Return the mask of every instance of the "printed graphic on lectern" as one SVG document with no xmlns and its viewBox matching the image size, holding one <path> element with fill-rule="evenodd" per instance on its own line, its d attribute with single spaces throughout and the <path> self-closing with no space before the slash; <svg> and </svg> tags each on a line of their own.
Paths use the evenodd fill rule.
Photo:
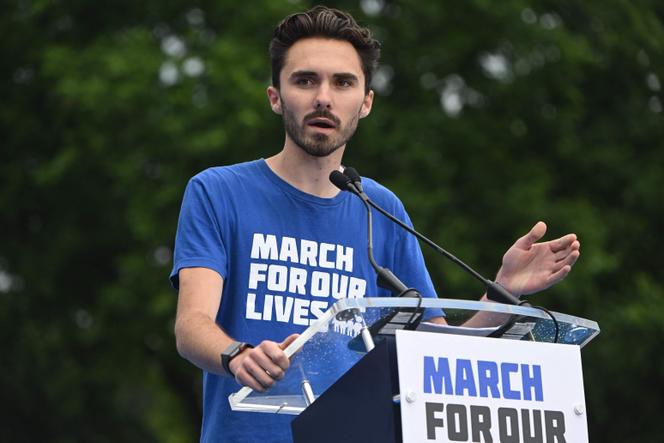
<svg viewBox="0 0 664 443">
<path fill-rule="evenodd" d="M 439 442 L 518 443 L 588 443 L 588 436 L 579 346 L 439 333 L 401 330 L 396 333 L 403 443 Z"/>
<path fill-rule="evenodd" d="M 426 432 L 428 440 L 437 440 L 437 436 L 446 436 L 449 441 L 472 442 L 492 442 L 492 428 L 497 428 L 501 443 L 527 441 L 532 443 L 557 442 L 565 442 L 565 418 L 561 411 L 545 410 L 526 407 L 497 407 L 494 415 L 490 406 L 476 404 L 462 404 L 455 402 L 454 397 L 468 397 L 500 399 L 533 402 L 544 402 L 544 396 L 541 366 L 522 362 L 504 362 L 441 357 L 425 355 L 422 361 L 423 393 L 440 395 L 440 402 L 425 402 L 425 413 Z M 521 437 L 522 433 L 529 438 L 526 440 Z"/>
<path fill-rule="evenodd" d="M 520 364 L 509 362 L 500 362 L 478 360 L 473 362 L 469 359 L 454 359 L 454 375 L 452 379 L 452 371 L 447 357 L 437 357 L 437 363 L 433 356 L 424 356 L 423 365 L 424 392 L 449 395 L 462 395 L 510 399 L 515 400 L 530 400 L 543 401 L 542 377 L 540 365 Z M 513 373 L 521 381 L 519 390 L 514 386 L 512 382 Z"/>
</svg>

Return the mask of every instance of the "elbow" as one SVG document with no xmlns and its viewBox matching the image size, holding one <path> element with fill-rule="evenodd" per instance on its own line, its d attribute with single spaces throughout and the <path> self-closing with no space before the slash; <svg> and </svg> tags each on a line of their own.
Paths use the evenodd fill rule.
<svg viewBox="0 0 664 443">
<path fill-rule="evenodd" d="M 186 335 L 186 327 L 185 323 L 181 318 L 177 318 L 175 323 L 174 330 L 176 350 L 181 357 L 188 360 L 187 344 Z"/>
</svg>

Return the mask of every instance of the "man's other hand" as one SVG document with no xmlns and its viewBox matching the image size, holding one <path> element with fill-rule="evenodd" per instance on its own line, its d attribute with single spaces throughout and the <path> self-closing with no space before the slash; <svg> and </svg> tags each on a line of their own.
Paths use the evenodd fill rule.
<svg viewBox="0 0 664 443">
<path fill-rule="evenodd" d="M 290 361 L 284 351 L 300 334 L 292 334 L 286 338 L 283 342 L 279 343 L 273 341 L 265 340 L 255 347 L 246 349 L 230 361 L 229 367 L 237 382 L 258 392 L 266 392 L 277 380 L 281 380 L 284 376 L 285 372 L 290 367 Z"/>
</svg>

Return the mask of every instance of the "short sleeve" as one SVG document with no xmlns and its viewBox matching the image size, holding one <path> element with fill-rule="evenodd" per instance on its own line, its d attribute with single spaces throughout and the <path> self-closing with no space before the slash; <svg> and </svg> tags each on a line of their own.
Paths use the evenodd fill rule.
<svg viewBox="0 0 664 443">
<path fill-rule="evenodd" d="M 204 267 L 218 272 L 224 279 L 227 274 L 227 254 L 219 218 L 219 214 L 223 214 L 223 198 L 212 199 L 210 185 L 198 176 L 190 180 L 185 190 L 177 227 L 174 252 L 174 264 L 170 276 L 170 281 L 174 288 L 179 289 L 179 282 L 178 273 L 181 269 L 191 267 Z"/>
</svg>

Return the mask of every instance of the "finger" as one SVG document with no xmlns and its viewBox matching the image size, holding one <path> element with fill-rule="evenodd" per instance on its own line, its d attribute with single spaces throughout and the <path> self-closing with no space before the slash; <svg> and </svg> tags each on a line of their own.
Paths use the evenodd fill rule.
<svg viewBox="0 0 664 443">
<path fill-rule="evenodd" d="M 259 367 L 263 369 L 263 371 L 267 373 L 267 375 L 273 379 L 278 380 L 282 379 L 284 375 L 284 370 L 278 365 L 274 363 L 270 355 L 263 353 L 255 353 L 254 358 Z M 279 352 L 284 353 L 280 349 Z"/>
<path fill-rule="evenodd" d="M 575 263 L 578 259 L 580 255 L 580 251 L 573 251 L 566 257 L 562 260 L 557 262 L 553 265 L 551 269 L 551 273 L 554 274 L 558 272 L 563 268 L 567 266 L 571 269 L 571 268 Z"/>
<path fill-rule="evenodd" d="M 571 270 L 571 265 L 564 265 L 556 272 L 550 275 L 547 280 L 547 287 L 549 287 L 557 283 L 566 277 L 566 276 Z"/>
<path fill-rule="evenodd" d="M 279 344 L 279 347 L 283 350 L 284 350 L 294 341 L 299 337 L 299 334 L 292 334 L 286 338 L 283 342 Z"/>
<path fill-rule="evenodd" d="M 236 372 L 235 378 L 238 383 L 244 386 L 246 386 L 258 392 L 265 392 L 266 388 L 260 384 L 246 368 L 240 367 Z"/>
<path fill-rule="evenodd" d="M 570 255 L 575 253 L 575 252 L 580 254 L 579 249 L 578 247 L 574 248 L 574 244 L 568 248 L 566 248 L 561 251 L 556 252 L 553 256 L 556 262 L 562 261 L 567 259 Z"/>
<path fill-rule="evenodd" d="M 283 351 L 279 344 L 269 341 L 261 343 L 260 347 L 266 356 L 266 358 L 269 358 L 270 362 L 285 370 L 290 366 L 290 361 L 286 355 Z"/>
<path fill-rule="evenodd" d="M 528 233 L 520 238 L 515 242 L 515 246 L 521 249 L 525 250 L 529 250 L 534 243 L 545 235 L 547 227 L 545 223 L 539 220 Z"/>
<path fill-rule="evenodd" d="M 578 241 L 576 241 L 573 243 L 568 247 L 555 253 L 554 255 L 556 262 L 566 259 L 569 255 L 575 252 L 579 252 L 580 245 Z"/>
<path fill-rule="evenodd" d="M 284 350 L 299 337 L 299 334 L 293 334 L 289 336 L 279 345 Z M 302 347 L 300 346 L 292 353 L 290 357 L 291 359 L 295 357 L 295 355 L 301 351 Z"/>
<path fill-rule="evenodd" d="M 273 385 L 274 379 L 269 375 L 265 371 L 257 362 L 252 359 L 247 358 L 243 363 L 244 368 L 263 389 L 266 390 Z"/>
<path fill-rule="evenodd" d="M 570 267 L 574 265 L 580 256 L 580 251 L 576 250 L 571 252 L 565 261 L 567 265 L 571 266 Z"/>
<path fill-rule="evenodd" d="M 552 251 L 555 252 L 568 248 L 576 242 L 580 248 L 580 243 L 578 243 L 577 238 L 575 234 L 568 234 L 556 240 L 552 241 L 550 246 Z"/>
</svg>

